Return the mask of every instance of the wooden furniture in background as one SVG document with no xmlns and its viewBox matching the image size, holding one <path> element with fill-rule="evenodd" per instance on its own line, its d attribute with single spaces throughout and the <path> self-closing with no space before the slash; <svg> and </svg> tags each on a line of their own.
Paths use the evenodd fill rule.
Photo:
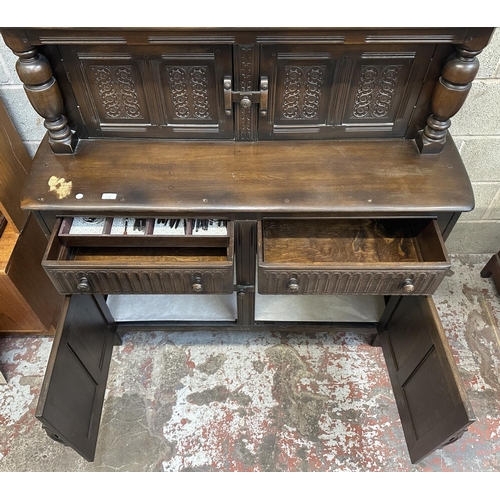
<svg viewBox="0 0 500 500">
<path fill-rule="evenodd" d="M 0 233 L 0 333 L 27 333 L 54 334 L 62 299 L 58 294 L 41 266 L 41 262 L 47 242 L 47 238 L 34 217 L 20 207 L 21 190 L 31 168 L 31 160 L 1 101 L 0 102 L 0 212 L 5 218 L 4 229 Z"/>
<path fill-rule="evenodd" d="M 59 292 L 67 295 L 36 414 L 51 436 L 71 446 L 88 460 L 93 460 L 115 328 L 147 327 L 139 319 L 127 322 L 115 316 L 114 299 L 136 294 L 165 294 L 169 300 L 197 295 L 234 299 L 236 314 L 233 320 L 188 322 L 168 318 L 154 328 L 229 328 L 246 329 L 363 328 L 379 333 L 412 462 L 417 462 L 437 448 L 458 439 L 475 419 L 431 297 L 450 266 L 444 243 L 462 212 L 474 208 L 471 182 L 448 130 L 451 118 L 462 105 L 478 68 L 476 57 L 491 37 L 492 28 L 328 29 L 68 29 L 37 28 L 1 30 L 6 44 L 19 56 L 18 71 L 29 98 L 48 129 L 23 190 L 22 208 L 34 211 L 50 239 L 42 264 Z M 382 314 L 346 326 L 339 312 L 335 324 L 321 316 L 316 323 L 258 314 L 260 304 L 304 299 L 333 301 L 340 295 L 350 296 L 354 305 L 362 296 L 381 304 Z M 225 237 L 192 235 L 189 221 L 200 220 L 205 227 L 213 220 L 224 221 Z M 184 234 L 154 234 L 161 221 L 183 221 Z M 91 230 L 98 219 L 97 233 L 72 232 L 73 225 Z M 114 221 L 127 221 L 121 234 L 113 234 Z"/>
<path fill-rule="evenodd" d="M 496 287 L 500 293 L 500 252 L 493 255 L 488 262 L 484 267 L 481 272 L 481 277 L 488 278 L 492 277 Z"/>
</svg>

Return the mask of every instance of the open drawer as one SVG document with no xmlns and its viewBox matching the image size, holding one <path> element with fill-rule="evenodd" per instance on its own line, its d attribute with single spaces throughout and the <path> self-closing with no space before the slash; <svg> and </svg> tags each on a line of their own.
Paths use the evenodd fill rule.
<svg viewBox="0 0 500 500">
<path fill-rule="evenodd" d="M 42 262 L 43 267 L 60 293 L 129 294 L 166 293 L 233 293 L 233 222 L 224 220 L 218 235 L 204 230 L 197 231 L 201 226 L 206 227 L 209 223 L 202 222 L 186 231 L 176 233 L 163 231 L 167 219 L 101 218 L 78 218 L 90 220 L 90 225 L 103 222 L 103 226 L 93 230 L 87 226 L 71 232 L 74 221 L 70 218 L 58 219 Z M 121 228 L 122 232 L 112 230 L 112 226 Z M 155 228 L 159 220 L 162 227 Z"/>
<path fill-rule="evenodd" d="M 380 294 L 384 295 L 401 294 L 432 294 L 441 282 L 451 265 L 436 221 L 432 219 L 268 219 L 259 223 L 258 239 L 259 263 L 258 270 L 259 294 L 285 294 L 289 293 L 310 294 Z"/>
</svg>

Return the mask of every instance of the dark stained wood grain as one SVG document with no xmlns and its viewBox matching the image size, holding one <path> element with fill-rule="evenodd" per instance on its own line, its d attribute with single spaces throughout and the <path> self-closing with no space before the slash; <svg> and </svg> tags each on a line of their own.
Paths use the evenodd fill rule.
<svg viewBox="0 0 500 500">
<path fill-rule="evenodd" d="M 102 294 L 119 293 L 232 293 L 234 289 L 234 242 L 231 228 L 226 247 L 203 246 L 203 237 L 191 236 L 199 242 L 199 247 L 137 246 L 133 247 L 101 246 L 66 247 L 58 237 L 63 220 L 59 219 L 58 223 L 55 227 L 41 264 L 59 293 L 98 293 Z"/>
<path fill-rule="evenodd" d="M 363 219 L 325 220 L 264 220 L 259 235 L 259 292 L 263 294 L 332 294 L 347 293 L 354 294 L 405 295 L 433 293 L 445 276 L 450 265 L 436 221 L 414 220 L 377 220 Z"/>
<path fill-rule="evenodd" d="M 400 295 L 432 295 L 450 267 L 443 242 L 462 212 L 473 209 L 474 201 L 470 180 L 448 131 L 449 119 L 462 104 L 478 66 L 474 58 L 491 36 L 492 28 L 349 28 L 153 29 L 35 28 L 3 30 L 5 41 L 21 58 L 22 80 L 42 91 L 31 95 L 35 109 L 64 131 L 69 127 L 56 119 L 63 110 L 80 140 L 74 155 L 54 154 L 46 137 L 39 150 L 22 195 L 22 208 L 34 210 L 48 228 L 60 217 L 97 216 L 111 218 L 115 216 L 228 219 L 228 238 L 194 238 L 189 230 L 183 238 L 154 238 L 147 229 L 144 237 L 68 234 L 69 221 L 57 222 L 42 264 L 60 294 L 82 294 L 66 304 L 66 323 L 59 328 L 37 413 L 52 436 L 67 443 L 92 460 L 110 351 L 106 330 L 112 321 L 92 293 L 238 293 L 238 327 L 254 328 L 255 288 L 266 294 L 375 294 L 387 296 L 387 308 L 378 327 L 412 460 L 417 462 L 437 447 L 458 438 L 473 419 L 434 306 L 426 297 Z M 87 354 L 105 359 L 104 368 L 96 371 Z M 265 112 L 259 85 L 266 87 Z M 50 76 L 51 88 L 40 86 Z"/>
<path fill-rule="evenodd" d="M 445 445 L 459 438 L 475 418 L 452 356 L 435 307 L 430 297 L 403 297 L 379 337 L 382 346 L 412 463 L 417 463 L 437 448 Z"/>
<path fill-rule="evenodd" d="M 223 40 L 230 43 L 272 43 L 278 41 L 296 42 L 301 39 L 311 44 L 322 42 L 350 44 L 370 43 L 375 46 L 382 43 L 402 41 L 407 43 L 418 41 L 422 43 L 463 43 L 468 33 L 468 28 L 364 28 L 297 28 L 293 29 L 276 27 L 268 28 L 252 27 L 254 28 L 218 28 L 198 29 L 194 37 L 192 31 L 185 28 L 151 28 L 145 29 L 133 28 L 108 29 L 104 33 L 102 29 L 90 28 L 32 28 L 25 30 L 1 30 L 9 35 L 17 38 L 28 37 L 32 44 L 67 44 L 84 43 L 89 45 L 110 44 L 123 45 L 129 43 L 146 45 L 154 43 L 199 43 L 205 41 Z"/>
<path fill-rule="evenodd" d="M 89 461 L 93 461 L 113 344 L 117 344 L 117 338 L 115 333 L 116 325 L 109 322 L 109 312 L 103 312 L 107 307 L 102 297 L 78 295 L 66 298 L 61 320 L 58 326 L 36 412 L 36 416 L 42 423 L 51 437 L 72 447 Z"/>
<path fill-rule="evenodd" d="M 56 211 L 60 214 L 153 213 L 165 215 L 193 213 L 215 214 L 262 213 L 293 213 L 307 212 L 314 215 L 340 213 L 416 213 L 442 211 L 467 211 L 473 207 L 473 194 L 466 170 L 454 143 L 450 139 L 440 155 L 420 156 L 413 140 L 396 140 L 384 141 L 295 141 L 246 143 L 224 142 L 180 142 L 91 140 L 81 141 L 76 155 L 54 155 L 44 142 L 35 159 L 32 173 L 25 186 L 22 203 L 24 209 Z M 102 193 L 116 193 L 116 200 L 101 200 Z"/>
</svg>

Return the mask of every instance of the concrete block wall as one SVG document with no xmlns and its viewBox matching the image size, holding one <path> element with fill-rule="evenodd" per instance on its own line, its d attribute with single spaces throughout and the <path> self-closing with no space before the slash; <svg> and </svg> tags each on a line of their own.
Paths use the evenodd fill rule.
<svg viewBox="0 0 500 500">
<path fill-rule="evenodd" d="M 46 130 L 43 125 L 43 119 L 34 111 L 25 94 L 22 83 L 18 77 L 15 68 L 17 58 L 5 44 L 0 34 L 0 96 L 29 153 L 33 157 L 42 138 L 44 137 Z"/>
<path fill-rule="evenodd" d="M 497 28 L 488 46 L 479 56 L 480 68 L 465 104 L 456 116 L 451 119 L 452 123 L 450 130 L 459 149 L 469 174 L 474 191 L 476 204 L 474 211 L 462 215 L 447 242 L 447 248 L 452 253 L 495 253 L 500 251 L 500 28 Z"/>
<path fill-rule="evenodd" d="M 479 57 L 480 63 L 480 70 L 465 104 L 458 114 L 452 118 L 451 132 L 460 150 L 471 179 L 476 199 L 476 208 L 471 212 L 462 216 L 447 242 L 449 253 L 494 253 L 500 251 L 500 27 L 495 32 L 489 45 Z M 0 97 L 3 101 L 29 152 L 33 156 L 46 131 L 43 125 L 43 120 L 34 111 L 28 101 L 15 70 L 16 56 L 6 47 L 0 35 Z"/>
</svg>

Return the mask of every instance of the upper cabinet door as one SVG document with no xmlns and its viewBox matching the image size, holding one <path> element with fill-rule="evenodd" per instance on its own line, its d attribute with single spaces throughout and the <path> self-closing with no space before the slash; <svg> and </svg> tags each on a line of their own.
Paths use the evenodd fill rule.
<svg viewBox="0 0 500 500">
<path fill-rule="evenodd" d="M 404 137 L 408 123 L 425 77 L 428 65 L 435 47 L 430 45 L 366 46 L 361 48 L 354 46 L 312 45 L 263 45 L 261 51 L 260 74 L 269 77 L 269 110 L 266 116 L 259 116 L 259 139 L 320 139 L 342 137 Z"/>
<path fill-rule="evenodd" d="M 105 47 L 89 46 L 61 46 L 61 51 L 82 117 L 90 137 L 155 137 L 179 139 L 233 139 L 233 117 L 225 114 L 223 103 L 223 76 L 232 73 L 232 51 L 230 45 L 160 45 L 156 46 L 130 46 L 115 48 L 111 51 Z"/>
</svg>

